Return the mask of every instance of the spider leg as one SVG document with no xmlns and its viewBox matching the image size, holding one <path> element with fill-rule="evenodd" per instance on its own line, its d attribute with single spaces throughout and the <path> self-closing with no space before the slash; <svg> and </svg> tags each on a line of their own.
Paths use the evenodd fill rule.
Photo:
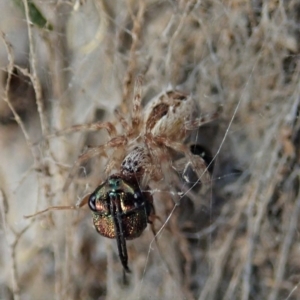
<svg viewBox="0 0 300 300">
<path fill-rule="evenodd" d="M 180 199 L 185 196 L 186 196 L 192 201 L 196 208 L 197 207 L 201 205 L 206 206 L 207 204 L 200 196 L 199 198 L 199 194 L 194 192 L 190 187 L 185 185 L 177 176 L 174 177 L 174 182 L 176 187 L 180 194 Z"/>
<path fill-rule="evenodd" d="M 127 135 L 130 132 L 131 128 L 127 121 L 126 120 L 118 109 L 115 109 L 114 112 L 115 115 L 125 132 Z"/>
<path fill-rule="evenodd" d="M 95 122 L 91 123 L 85 124 L 80 124 L 72 126 L 69 128 L 64 129 L 53 133 L 41 139 L 43 140 L 48 139 L 72 133 L 83 131 L 97 131 L 102 129 L 106 129 L 110 138 L 114 138 L 117 134 L 117 132 L 115 126 L 110 122 Z"/>
<path fill-rule="evenodd" d="M 41 214 L 45 213 L 49 211 L 60 210 L 74 210 L 79 208 L 75 205 L 71 205 L 73 206 L 52 206 L 45 209 L 37 212 L 31 215 L 27 215 L 23 217 L 26 219 L 31 218 Z"/>
<path fill-rule="evenodd" d="M 150 174 L 151 179 L 157 182 L 163 179 L 164 178 L 161 166 L 163 166 L 161 162 L 167 160 L 166 156 L 157 144 L 153 138 L 153 135 L 150 133 L 145 136 L 145 149 L 149 155 L 151 159 L 151 165 L 150 163 L 147 167 L 147 171 L 146 172 Z"/>
<path fill-rule="evenodd" d="M 192 261 L 193 261 L 191 252 L 190 252 L 188 243 L 187 239 L 184 235 L 180 229 L 178 225 L 178 220 L 179 214 L 178 216 L 179 211 L 175 212 L 174 217 L 170 219 L 170 229 L 176 241 L 181 254 L 183 256 L 184 260 L 184 272 L 183 281 L 184 293 L 186 294 L 192 299 L 190 292 L 189 287 L 191 283 L 191 279 Z"/>
<path fill-rule="evenodd" d="M 194 171 L 202 182 L 204 181 L 206 183 L 210 182 L 210 176 L 205 162 L 200 156 L 192 154 L 187 146 L 177 142 L 173 142 L 164 137 L 153 137 L 157 142 L 166 146 L 178 152 L 183 153 L 188 161 L 187 163 L 190 163 Z"/>
<path fill-rule="evenodd" d="M 182 177 L 186 183 L 195 183 L 190 179 L 188 175 L 188 171 L 190 167 L 193 169 L 194 169 L 193 164 L 189 159 L 188 157 L 184 157 L 174 162 L 173 163 L 173 168 L 177 171 L 181 173 L 182 173 Z M 192 154 L 193 155 L 196 157 L 196 155 Z M 206 167 L 206 165 L 202 167 Z M 198 177 L 198 174 L 197 175 Z M 195 179 L 194 180 L 195 182 Z"/>
<path fill-rule="evenodd" d="M 78 204 L 69 206 L 52 206 L 45 209 L 37 212 L 31 215 L 24 216 L 24 218 L 31 218 L 41 214 L 43 214 L 49 211 L 58 210 L 74 210 L 79 209 L 88 203 L 88 200 L 90 196 L 90 194 L 85 195 L 82 199 Z"/>
<path fill-rule="evenodd" d="M 220 116 L 220 112 L 218 111 L 217 111 L 212 114 L 207 114 L 209 115 L 202 116 L 193 120 L 188 120 L 190 121 L 185 122 L 185 129 L 188 130 L 193 130 L 197 129 L 203 125 L 207 123 L 211 122 L 218 118 Z"/>
<path fill-rule="evenodd" d="M 66 182 L 63 188 L 63 191 L 66 191 L 71 182 L 74 177 L 77 170 L 80 166 L 81 164 L 90 159 L 96 156 L 106 156 L 106 152 L 105 151 L 106 149 L 115 148 L 123 146 L 128 143 L 127 142 L 127 138 L 124 136 L 121 136 L 113 138 L 111 140 L 106 143 L 106 144 L 95 147 L 90 148 L 80 155 L 77 160 L 72 167 Z"/>
<path fill-rule="evenodd" d="M 140 75 L 136 77 L 134 89 L 133 105 L 132 122 L 132 128 L 134 128 L 138 127 L 141 122 L 141 117 L 140 119 L 141 113 L 141 107 L 142 93 L 143 77 Z"/>
<path fill-rule="evenodd" d="M 178 204 L 180 200 L 180 195 L 177 190 L 176 186 L 174 184 L 178 178 L 178 175 L 175 173 L 173 167 L 172 169 L 172 164 L 173 164 L 170 156 L 166 147 L 160 147 L 161 151 L 160 150 L 161 153 L 159 157 L 160 159 L 160 169 L 159 169 L 169 192 L 172 196 L 172 205 L 175 204 L 173 203 Z"/>
</svg>

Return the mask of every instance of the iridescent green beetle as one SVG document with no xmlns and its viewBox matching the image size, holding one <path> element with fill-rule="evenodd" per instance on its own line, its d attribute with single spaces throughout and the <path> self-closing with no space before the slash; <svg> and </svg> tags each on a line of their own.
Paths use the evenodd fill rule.
<svg viewBox="0 0 300 300">
<path fill-rule="evenodd" d="M 130 272 L 128 265 L 128 258 L 126 244 L 126 240 L 130 240 L 139 237 L 147 226 L 147 223 L 151 223 L 149 216 L 154 212 L 153 201 L 151 194 L 146 192 L 141 191 L 137 181 L 134 177 L 128 178 L 121 174 L 112 175 L 100 185 L 96 189 L 89 197 L 88 204 L 92 212 L 94 225 L 98 233 L 108 238 L 116 239 L 117 241 L 119 256 L 125 271 Z"/>
</svg>

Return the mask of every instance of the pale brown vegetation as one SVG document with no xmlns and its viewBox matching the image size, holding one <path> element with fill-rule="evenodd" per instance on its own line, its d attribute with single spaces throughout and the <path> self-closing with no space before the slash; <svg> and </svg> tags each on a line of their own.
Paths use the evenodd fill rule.
<svg viewBox="0 0 300 300">
<path fill-rule="evenodd" d="M 8 1 L 1 0 L 0 51 L 1 76 L 0 127 L 0 299 L 228 299 L 299 299 L 300 243 L 299 238 L 300 184 L 299 59 L 300 7 L 297 1 L 241 1 L 237 0 L 195 1 L 34 1 L 53 26 L 53 30 L 40 29 L 29 21 L 29 8 L 26 0 L 24 13 Z M 27 221 L 23 216 L 52 205 L 73 205 L 87 193 L 92 191 L 105 176 L 103 159 L 95 159 L 83 165 L 67 191 L 62 192 L 71 166 L 88 145 L 99 145 L 107 140 L 106 132 L 83 132 L 47 138 L 49 134 L 76 124 L 86 124 L 97 120 L 110 121 L 117 105 L 126 116 L 131 106 L 134 80 L 139 73 L 144 75 L 143 104 L 170 85 L 193 94 L 204 115 L 222 107 L 222 113 L 218 120 L 199 129 L 188 141 L 203 146 L 215 158 L 211 182 L 193 190 L 194 197 L 174 196 L 175 187 L 165 190 L 159 184 L 153 189 L 154 203 L 159 217 L 156 221 L 159 230 L 156 244 L 151 230 L 146 230 L 141 237 L 128 243 L 129 265 L 132 270 L 125 287 L 122 283 L 122 267 L 118 259 L 115 241 L 103 238 L 94 231 L 89 210 L 52 212 Z"/>
</svg>

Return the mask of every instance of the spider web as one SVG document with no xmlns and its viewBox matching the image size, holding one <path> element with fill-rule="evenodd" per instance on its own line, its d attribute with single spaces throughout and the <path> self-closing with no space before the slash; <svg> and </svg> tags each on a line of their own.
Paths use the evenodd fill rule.
<svg viewBox="0 0 300 300">
<path fill-rule="evenodd" d="M 23 9 L 0 0 L 3 17 L 0 23 L 1 35 L 2 100 L 0 106 L 0 139 L 1 147 L 0 174 L 1 232 L 3 242 L 0 247 L 1 259 L 0 298 L 69 299 L 299 299 L 299 240 L 297 236 L 299 208 L 299 27 L 299 6 L 294 2 L 253 1 L 249 4 L 237 1 L 146 1 L 134 4 L 115 1 L 61 2 L 23 2 Z M 70 167 L 87 146 L 103 144 L 108 138 L 106 131 L 76 133 L 45 139 L 48 134 L 77 124 L 115 120 L 113 110 L 119 106 L 126 116 L 131 108 L 134 77 L 144 73 L 143 105 L 163 90 L 171 87 L 192 93 L 204 116 L 221 107 L 222 112 L 217 120 L 200 128 L 184 143 L 202 146 L 209 158 L 211 182 L 200 182 L 201 178 L 189 185 L 182 179 L 182 186 L 166 186 L 163 182 L 150 185 L 158 218 L 155 222 L 157 232 L 154 237 L 149 225 L 140 238 L 127 242 L 131 274 L 127 276 L 127 284 L 122 284 L 122 267 L 118 259 L 116 243 L 96 234 L 88 210 L 51 212 L 28 222 L 23 216 L 52 205 L 73 205 L 106 178 L 104 170 L 106 158 L 94 158 L 84 164 L 66 192 L 62 192 Z M 53 27 L 52 31 L 39 28 L 36 19 L 29 21 L 33 3 Z"/>
</svg>

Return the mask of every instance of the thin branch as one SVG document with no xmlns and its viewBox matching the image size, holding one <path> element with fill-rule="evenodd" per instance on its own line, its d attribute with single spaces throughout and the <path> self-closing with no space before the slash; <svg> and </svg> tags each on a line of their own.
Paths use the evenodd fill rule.
<svg viewBox="0 0 300 300">
<path fill-rule="evenodd" d="M 42 91 L 40 82 L 37 74 L 36 61 L 36 57 L 35 50 L 33 44 L 33 36 L 31 24 L 29 13 L 28 0 L 23 0 L 23 2 L 25 10 L 26 21 L 28 33 L 29 42 L 30 56 L 30 64 L 32 72 L 33 78 L 32 76 L 32 81 L 35 92 L 36 100 L 37 107 L 40 118 L 41 125 L 42 131 L 44 135 L 48 134 L 49 129 L 47 119 L 46 121 L 44 106 L 42 99 Z"/>
</svg>

